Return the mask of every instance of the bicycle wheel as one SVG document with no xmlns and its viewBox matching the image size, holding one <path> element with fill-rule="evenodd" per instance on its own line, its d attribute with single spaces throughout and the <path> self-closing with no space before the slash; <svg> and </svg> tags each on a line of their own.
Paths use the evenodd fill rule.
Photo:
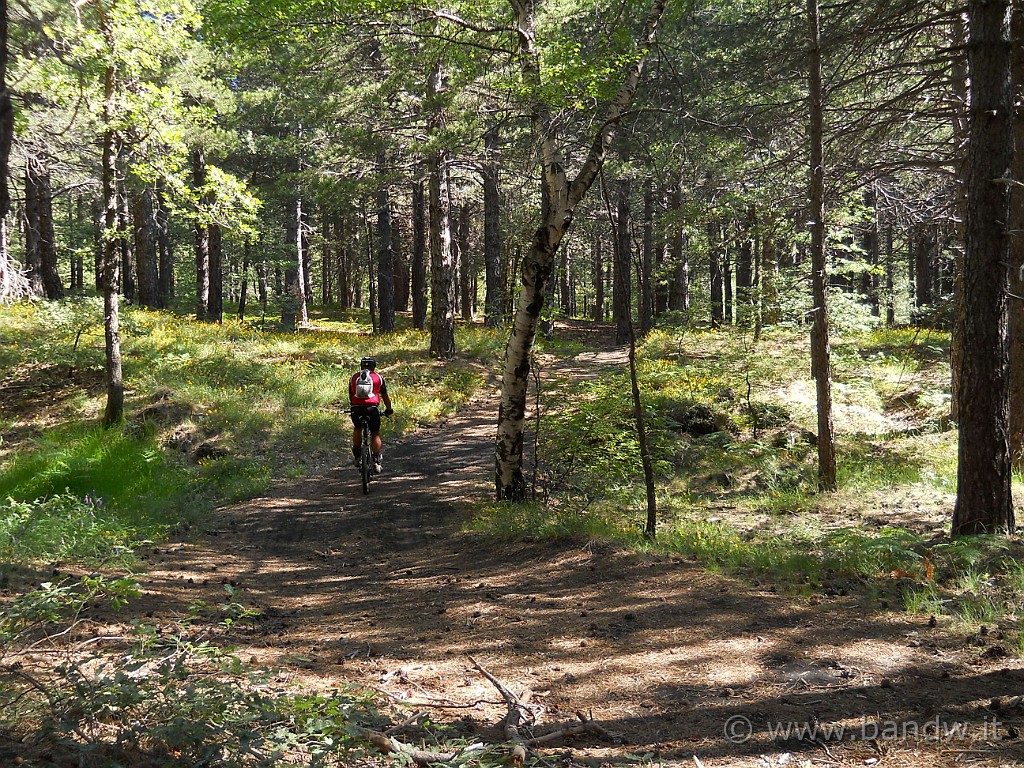
<svg viewBox="0 0 1024 768">
<path fill-rule="evenodd" d="M 360 465 L 363 494 L 368 494 L 370 478 L 372 467 L 372 460 L 371 449 L 369 443 L 369 439 L 364 431 L 364 436 L 361 451 L 361 460 Z"/>
</svg>

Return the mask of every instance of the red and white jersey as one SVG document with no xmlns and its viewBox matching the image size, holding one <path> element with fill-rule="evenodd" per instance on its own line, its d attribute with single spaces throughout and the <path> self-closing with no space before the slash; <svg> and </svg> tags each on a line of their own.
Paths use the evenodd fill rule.
<svg viewBox="0 0 1024 768">
<path fill-rule="evenodd" d="M 361 372 L 354 374 L 351 379 L 349 385 L 350 405 L 355 406 L 379 405 L 383 394 L 387 394 L 386 384 L 382 376 L 374 371 L 369 371 L 369 375 L 372 381 L 372 395 L 367 398 L 360 398 L 356 396 L 356 384 Z"/>
</svg>

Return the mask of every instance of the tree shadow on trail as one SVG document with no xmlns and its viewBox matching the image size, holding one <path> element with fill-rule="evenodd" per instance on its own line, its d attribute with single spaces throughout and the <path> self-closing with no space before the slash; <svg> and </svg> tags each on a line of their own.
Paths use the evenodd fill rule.
<svg viewBox="0 0 1024 768">
<path fill-rule="evenodd" d="M 250 623 L 221 630 L 221 640 L 263 663 L 297 666 L 304 680 L 326 686 L 344 681 L 376 689 L 419 708 L 442 707 L 435 717 L 450 717 L 448 706 L 481 723 L 496 723 L 505 712 L 493 689 L 467 659 L 472 655 L 515 690 L 530 689 L 543 712 L 537 732 L 587 712 L 628 743 L 624 750 L 654 754 L 665 760 L 747 760 L 784 752 L 811 752 L 836 764 L 865 761 L 873 750 L 899 750 L 901 765 L 934 765 L 945 751 L 985 750 L 971 757 L 1006 762 L 1024 757 L 1019 740 L 1010 738 L 1024 714 L 1014 700 L 1024 679 L 1019 660 L 1001 658 L 997 638 L 964 648 L 918 615 L 869 615 L 848 598 L 819 604 L 785 597 L 716 575 L 680 558 L 636 554 L 600 542 L 502 541 L 458 531 L 463 505 L 491 493 L 496 402 L 492 394 L 442 425 L 386 447 L 385 472 L 363 496 L 354 466 L 339 466 L 324 477 L 296 481 L 263 498 L 225 510 L 217 523 L 193 541 L 179 542 L 152 555 L 146 582 L 148 611 L 165 620 L 184 615 L 197 599 L 213 604 L 231 584 L 234 598 L 259 613 Z M 966 724 L 957 741 L 857 738 L 891 722 Z M 789 725 L 844 723 L 855 739 L 835 740 L 831 734 L 783 730 Z M 611 750 L 608 744 L 580 742 L 576 750 Z M 1002 722 L 993 736 L 985 731 L 996 717 Z"/>
</svg>

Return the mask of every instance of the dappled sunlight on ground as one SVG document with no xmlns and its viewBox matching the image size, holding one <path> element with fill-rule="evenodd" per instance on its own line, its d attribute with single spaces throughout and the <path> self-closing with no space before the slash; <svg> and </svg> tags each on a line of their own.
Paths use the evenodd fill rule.
<svg viewBox="0 0 1024 768">
<path fill-rule="evenodd" d="M 498 390 L 488 385 L 474 402 L 438 426 L 385 445 L 385 470 L 364 497 L 341 436 L 333 465 L 320 475 L 280 484 L 264 497 L 231 506 L 190 537 L 150 548 L 140 580 L 145 594 L 114 620 L 123 629 L 135 618 L 234 650 L 244 661 L 279 670 L 279 683 L 321 692 L 351 683 L 428 713 L 435 722 L 454 722 L 487 740 L 503 740 L 494 727 L 507 711 L 495 688 L 474 665 L 474 659 L 517 693 L 530 691 L 538 735 L 587 714 L 623 743 L 602 742 L 589 734 L 546 746 L 548 759 L 675 766 L 866 765 L 932 766 L 964 761 L 989 767 L 1024 760 L 1024 744 L 1014 730 L 1024 721 L 1024 664 L 1007 656 L 997 630 L 968 640 L 926 616 L 880 611 L 846 595 L 785 596 L 766 586 L 711 573 L 681 556 L 637 554 L 599 540 L 498 541 L 460 530 L 470 505 L 492 495 Z M 947 520 L 946 495 L 858 495 L 867 527 L 909 523 L 936 531 Z M 574 355 L 559 376 L 599 376 L 626 363 L 625 349 L 611 347 L 603 326 L 601 350 Z M 882 429 L 853 405 L 839 405 L 836 424 L 861 432 Z M 857 524 L 839 496 L 812 523 L 825 528 Z M 813 387 L 800 380 L 786 389 L 794 410 L 813 405 Z M 798 730 L 841 723 L 854 738 Z M 915 724 L 914 734 L 879 735 L 887 723 Z M 964 724 L 951 738 L 929 738 L 935 727 Z M 750 516 L 750 528 L 772 523 L 769 515 Z"/>
</svg>

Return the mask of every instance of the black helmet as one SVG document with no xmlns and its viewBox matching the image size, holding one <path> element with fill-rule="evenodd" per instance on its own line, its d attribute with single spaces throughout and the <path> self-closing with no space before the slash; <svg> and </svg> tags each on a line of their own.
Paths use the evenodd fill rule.
<svg viewBox="0 0 1024 768">
<path fill-rule="evenodd" d="M 368 370 L 373 371 L 375 370 L 376 362 L 375 358 L 368 356 L 362 358 L 360 362 L 360 369 L 364 369 Z"/>
</svg>

